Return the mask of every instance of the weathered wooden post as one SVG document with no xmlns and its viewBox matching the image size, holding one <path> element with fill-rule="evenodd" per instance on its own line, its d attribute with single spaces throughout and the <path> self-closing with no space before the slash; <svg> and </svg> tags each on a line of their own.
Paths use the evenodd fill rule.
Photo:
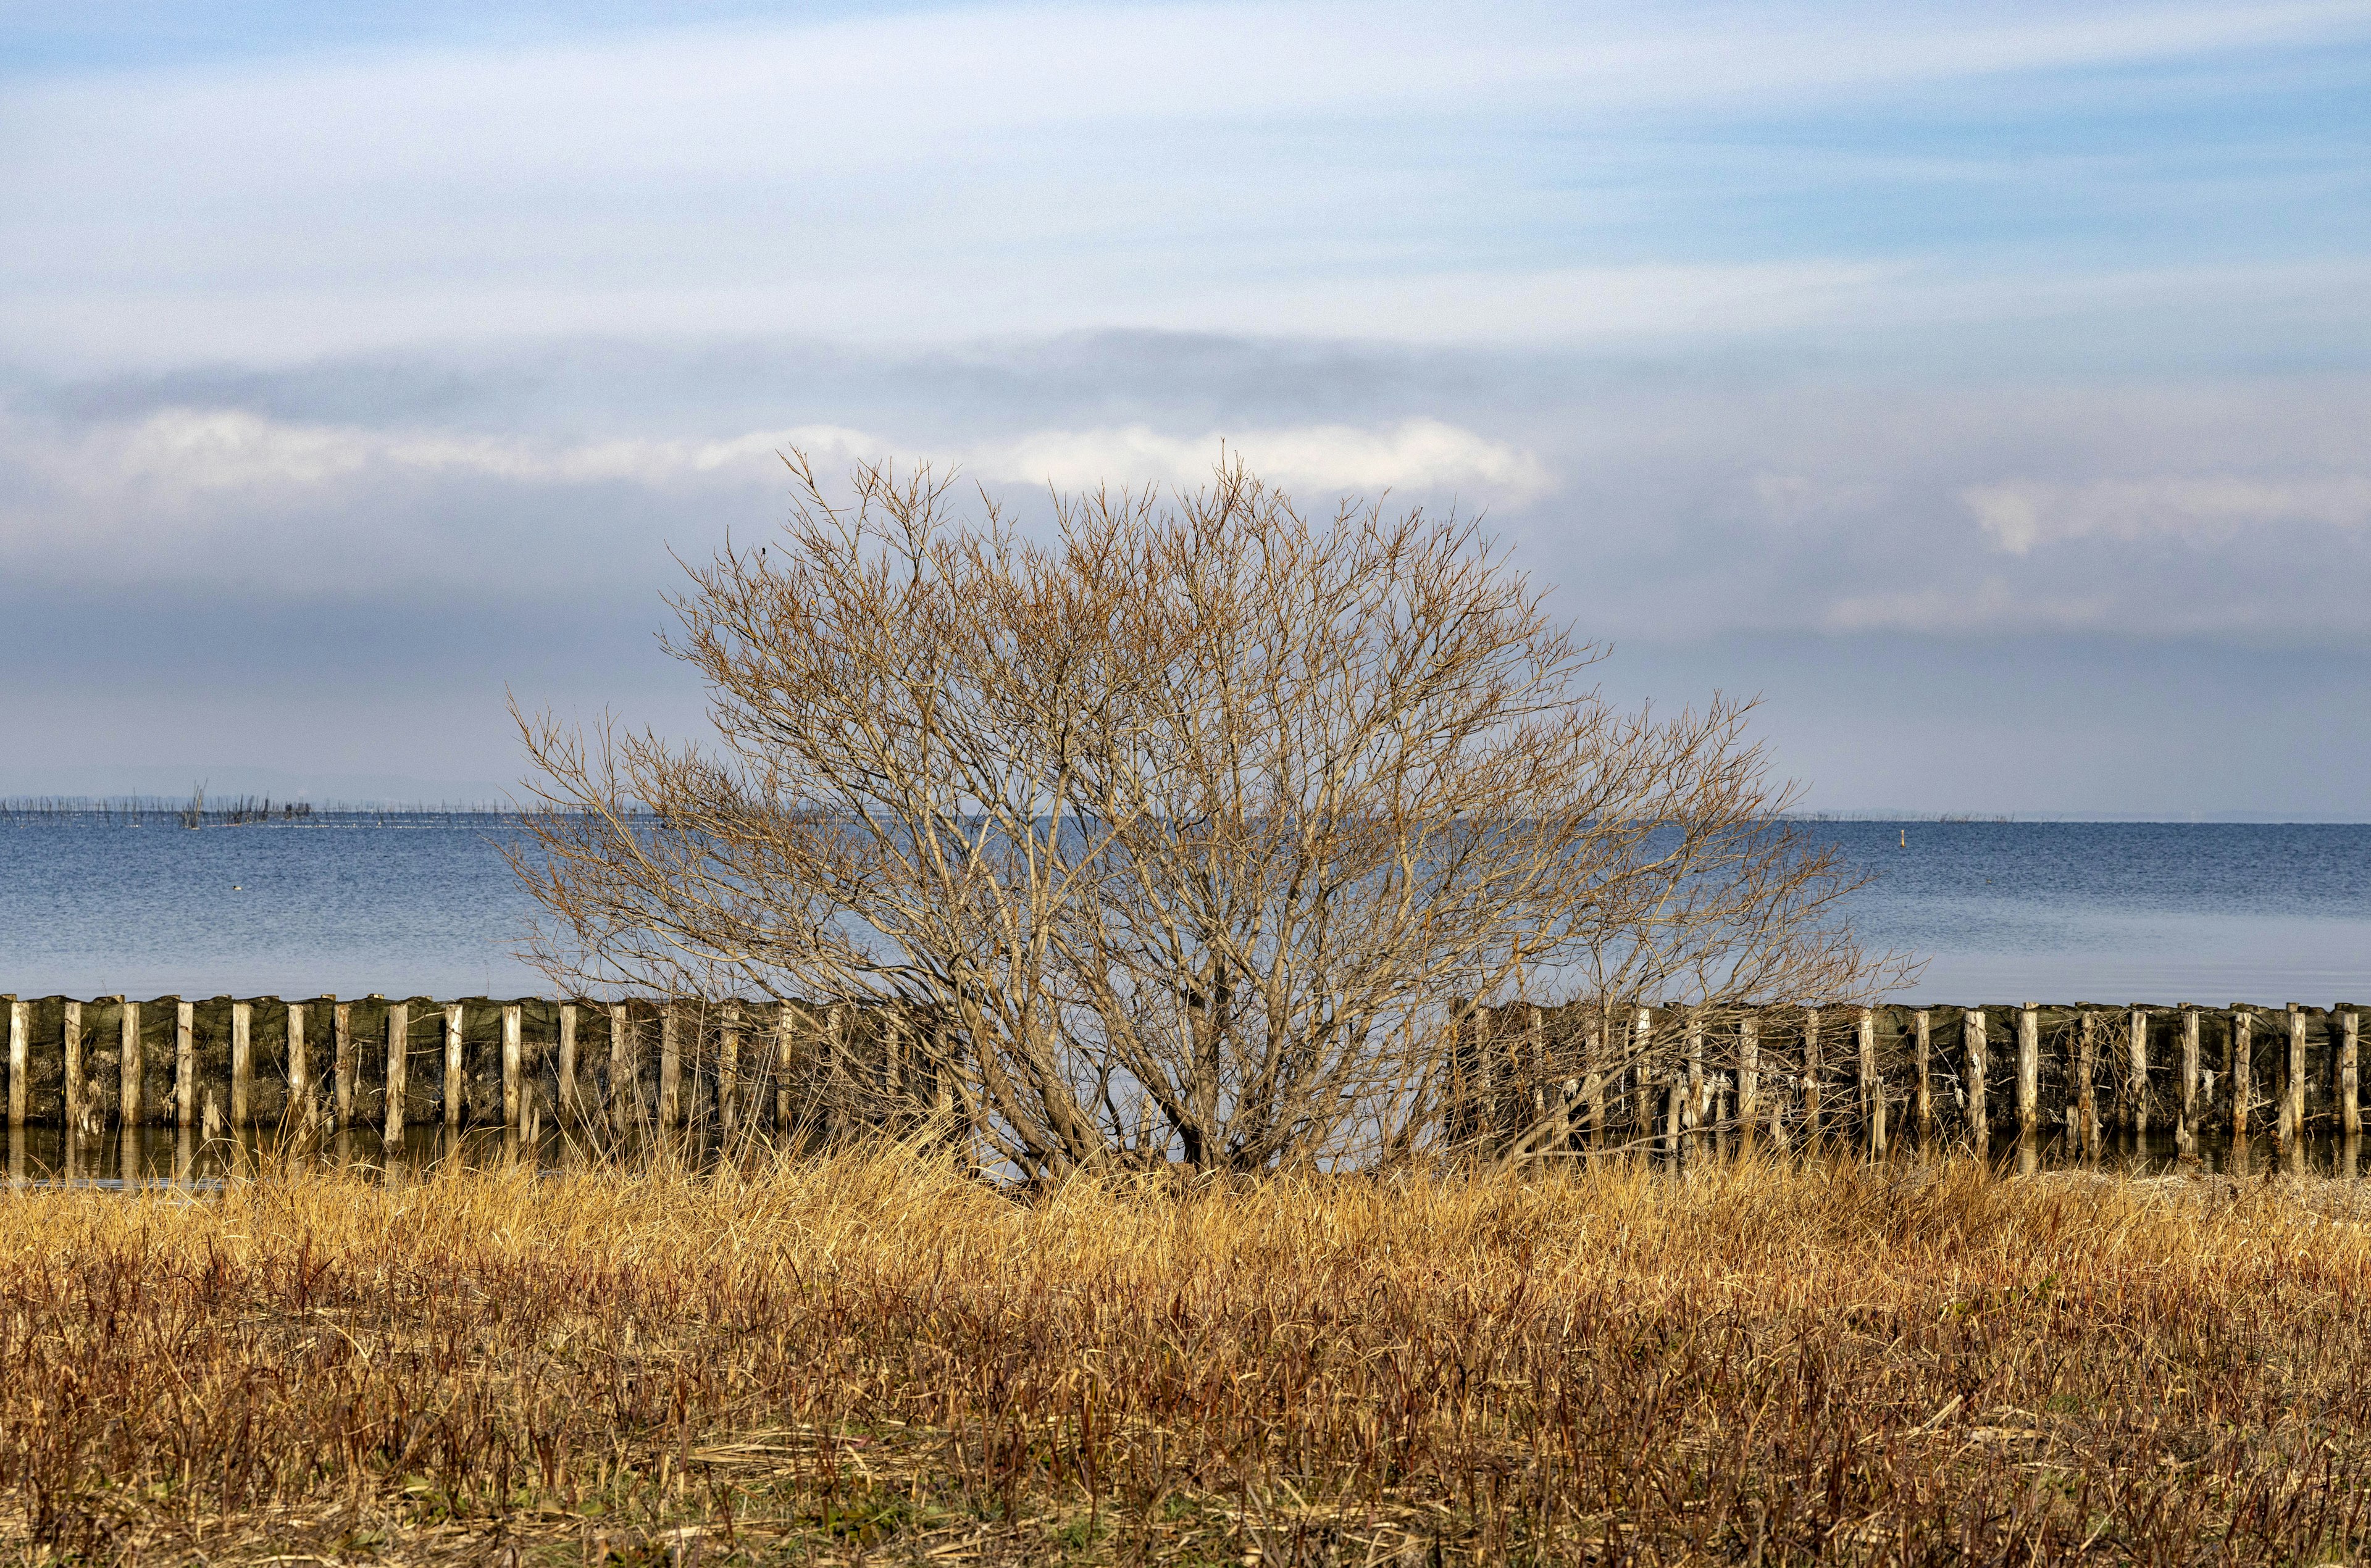
<svg viewBox="0 0 2371 1568">
<path fill-rule="evenodd" d="M 2201 1083 L 2201 1044 L 2202 1020 L 2200 1011 L 2191 1004 L 2183 1003 L 2180 1007 L 2182 1052 L 2180 1086 L 2180 1124 L 2177 1131 L 2186 1135 L 2192 1147 L 2182 1149 L 2184 1153 L 2192 1152 L 2201 1123 L 2199 1094 Z"/>
<path fill-rule="evenodd" d="M 1887 1109 L 1884 1087 L 1878 1069 L 1873 1008 L 1861 1008 L 1858 1021 L 1858 1066 L 1868 1152 L 1872 1159 L 1884 1159 L 1888 1151 Z"/>
<path fill-rule="evenodd" d="M 2293 1143 L 2302 1138 L 2305 1114 L 2305 1091 L 2307 1077 L 2307 1015 L 2298 1004 L 2292 1002 L 2287 1008 L 2288 1044 L 2287 1068 L 2281 1112 L 2282 1139 Z"/>
<path fill-rule="evenodd" d="M 658 1093 L 658 1120 L 661 1128 L 673 1129 L 679 1121 L 681 1054 L 680 1024 L 681 1003 L 668 998 L 660 1004 L 660 1030 L 661 1035 Z"/>
<path fill-rule="evenodd" d="M 849 1131 L 842 1113 L 841 1094 L 849 1077 L 846 1053 L 849 1009 L 843 1002 L 830 1002 L 827 1007 L 822 1073 L 824 1136 L 827 1146 L 836 1145 Z"/>
<path fill-rule="evenodd" d="M 284 1039 L 288 1086 L 287 1118 L 295 1129 L 312 1125 L 312 1082 L 306 1034 L 307 1003 L 295 1002 L 287 1006 Z"/>
<path fill-rule="evenodd" d="M 2018 1060 L 2017 1108 L 2021 1141 L 2030 1139 L 2039 1124 L 2039 1017 L 2037 1005 L 2029 1002 L 2019 1011 L 2018 1026 Z"/>
<path fill-rule="evenodd" d="M 557 1089 L 560 1126 L 564 1131 L 580 1113 L 577 1076 L 578 1026 L 578 1007 L 573 1003 L 561 1003 L 558 1010 L 558 1043 Z"/>
<path fill-rule="evenodd" d="M 86 1114 L 82 1055 L 81 1008 L 80 1001 L 69 999 L 63 1003 L 63 1042 L 64 1092 L 64 1117 L 70 1137 L 81 1134 Z"/>
<path fill-rule="evenodd" d="M 1675 1159 L 1679 1157 L 1683 1136 L 1683 1102 L 1686 1093 L 1683 1076 L 1676 1069 L 1666 1074 L 1667 1091 L 1665 1097 L 1664 1147 L 1667 1158 Z"/>
<path fill-rule="evenodd" d="M 2362 1132 L 2358 1083 L 2359 1014 L 2350 1009 L 2340 1020 L 2340 1038 L 2338 1069 L 2339 1110 L 2342 1133 L 2351 1137 Z"/>
<path fill-rule="evenodd" d="M 1706 1097 L 1708 1093 L 1705 1065 L 1705 1044 L 1704 1003 L 1690 1009 L 1685 1033 L 1687 1095 L 1683 1131 L 1689 1139 L 1689 1152 L 1694 1153 L 1692 1146 L 1707 1115 Z"/>
<path fill-rule="evenodd" d="M 141 1004 L 126 997 L 121 1004 L 119 1046 L 119 1110 L 121 1124 L 127 1128 L 138 1126 L 142 1120 L 141 1089 L 144 1068 L 141 1035 Z"/>
<path fill-rule="evenodd" d="M 2134 1006 L 2129 1014 L 2129 1075 L 2127 1125 L 2137 1139 L 2145 1136 L 2148 1124 L 2147 1103 L 2149 1091 L 2148 1081 L 2147 1040 L 2148 1014 L 2145 1009 Z"/>
<path fill-rule="evenodd" d="M 1962 1014 L 1963 1046 L 1967 1061 L 1966 1112 L 1969 1118 L 1972 1148 L 1979 1159 L 1988 1155 L 1989 1127 L 1986 1094 L 1988 1067 L 1987 1022 L 1984 1009 L 1972 1008 Z"/>
<path fill-rule="evenodd" d="M 523 1063 L 522 1010 L 520 1003 L 512 1002 L 501 1009 L 503 1126 L 515 1131 L 522 1129 Z"/>
<path fill-rule="evenodd" d="M 612 1003 L 607 1008 L 610 1035 L 610 1061 L 608 1079 L 608 1099 L 612 1128 L 623 1133 L 638 1117 L 640 1107 L 639 1060 L 627 1008 L 623 1003 Z"/>
<path fill-rule="evenodd" d="M 391 1002 L 387 1008 L 387 1025 L 383 1144 L 387 1161 L 391 1165 L 402 1148 L 406 1118 L 406 1097 L 408 1090 L 408 1050 L 409 1008 L 406 1002 Z"/>
<path fill-rule="evenodd" d="M 194 1004 L 185 1000 L 177 1002 L 175 1046 L 175 1071 L 176 1124 L 185 1130 L 195 1127 L 198 1115 L 198 1077 L 194 1041 Z"/>
<path fill-rule="evenodd" d="M 2097 1047 L 2099 1020 L 2096 1013 L 2087 1009 L 2080 1015 L 2076 1053 L 2076 1092 L 2071 1111 L 2076 1125 L 2078 1147 L 2086 1156 L 2096 1157 L 2100 1151 L 2100 1125 L 2096 1099 Z"/>
<path fill-rule="evenodd" d="M 741 1038 L 741 1009 L 738 1000 L 727 998 L 721 1005 L 718 1064 L 719 1121 L 728 1136 L 736 1129 L 739 1093 L 739 1056 Z"/>
<path fill-rule="evenodd" d="M 2247 1136 L 2252 1096 L 2252 1013 L 2243 1006 L 2233 1009 L 2231 1083 L 2233 1101 L 2231 1121 L 2234 1139 L 2242 1140 Z"/>
<path fill-rule="evenodd" d="M 1597 1020 L 1587 1024 L 1584 1032 L 1584 1061 L 1580 1098 L 1586 1143 L 1591 1150 L 1602 1148 L 1606 1134 L 1604 1041 L 1610 1032 L 1601 1008 Z"/>
<path fill-rule="evenodd" d="M 11 996 L 7 1003 L 8 1118 L 11 1130 L 23 1129 L 29 1111 L 29 1004 Z M 21 1151 L 22 1138 L 12 1136 L 12 1154 Z"/>
<path fill-rule="evenodd" d="M 1803 1092 L 1806 1147 L 1817 1147 L 1821 1132 L 1821 1070 L 1820 1010 L 1813 1008 L 1805 1009 L 1803 1048 Z"/>
<path fill-rule="evenodd" d="M 463 1061 L 463 1006 L 457 1002 L 444 1005 L 442 1035 L 444 1050 L 443 1120 L 447 1128 L 461 1125 L 466 1097 Z"/>
<path fill-rule="evenodd" d="M 335 1127 L 342 1133 L 353 1124 L 355 1085 L 355 1055 L 351 1016 L 352 1003 L 337 1003 L 332 1005 L 333 1086 Z"/>
<path fill-rule="evenodd" d="M 1931 1017 L 1929 1009 L 1918 1009 L 1912 1015 L 1915 1079 L 1914 1112 L 1918 1139 L 1922 1147 L 1931 1147 L 1934 1135 L 1934 1118 L 1931 1069 Z"/>
<path fill-rule="evenodd" d="M 1759 1111 L 1759 1066 L 1758 1015 L 1748 1011 L 1739 1021 L 1739 1063 L 1736 1113 L 1741 1147 L 1751 1147 L 1754 1122 Z"/>
<path fill-rule="evenodd" d="M 251 1049 L 252 1003 L 234 1000 L 231 1009 L 231 1041 L 230 1125 L 234 1130 L 245 1128 L 249 1124 L 251 1097 Z"/>
<path fill-rule="evenodd" d="M 775 1028 L 775 1127 L 779 1136 L 786 1136 L 792 1126 L 794 1116 L 793 1087 L 797 1043 L 796 1039 L 797 1010 L 793 1002 L 783 1000 L 778 1006 Z"/>
</svg>

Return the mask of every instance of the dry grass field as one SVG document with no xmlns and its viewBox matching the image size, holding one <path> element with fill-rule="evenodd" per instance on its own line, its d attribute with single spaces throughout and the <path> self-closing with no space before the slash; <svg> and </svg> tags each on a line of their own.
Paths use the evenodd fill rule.
<svg viewBox="0 0 2371 1568">
<path fill-rule="evenodd" d="M 596 1170 L 562 1178 L 456 1173 L 390 1186 L 336 1176 L 238 1184 L 222 1195 L 32 1191 L 0 1198 L 0 1529 L 28 1559 L 191 1562 L 2298 1562 L 2360 1559 L 2371 1538 L 2371 1234 L 2343 1189 L 2263 1182 L 1987 1178 L 1970 1167 L 1715 1166 L 1684 1178 L 1635 1169 L 1493 1180 L 1286 1179 L 1187 1193 L 1129 1182 L 1074 1182 L 1029 1205 L 889 1151 L 720 1177 Z"/>
</svg>

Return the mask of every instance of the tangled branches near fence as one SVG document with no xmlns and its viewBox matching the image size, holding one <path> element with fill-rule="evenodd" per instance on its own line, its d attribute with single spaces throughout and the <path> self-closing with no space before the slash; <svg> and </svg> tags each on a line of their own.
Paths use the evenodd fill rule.
<svg viewBox="0 0 2371 1568">
<path fill-rule="evenodd" d="M 1678 1181 L 1619 1164 L 1517 1180 L 1214 1179 L 1183 1192 L 1128 1178 L 1072 1179 L 1029 1205 L 894 1150 L 697 1181 L 662 1171 L 533 1179 L 455 1174 L 389 1188 L 330 1181 L 236 1185 L 217 1201 L 36 1192 L 0 1205 L 0 1466 L 9 1537 L 41 1552 L 208 1560 L 523 1560 L 1154 1562 L 2282 1562 L 2338 1560 L 2365 1551 L 2371 1414 L 2360 1349 L 2371 1326 L 2371 1243 L 2361 1220 L 2306 1187 L 1986 1179 L 1975 1170 L 1719 1165 Z"/>
</svg>

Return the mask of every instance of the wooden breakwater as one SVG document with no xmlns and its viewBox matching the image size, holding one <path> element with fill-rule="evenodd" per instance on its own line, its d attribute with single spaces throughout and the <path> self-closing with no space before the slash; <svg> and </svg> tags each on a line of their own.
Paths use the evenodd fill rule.
<svg viewBox="0 0 2371 1568">
<path fill-rule="evenodd" d="M 2047 1132 L 2097 1153 L 2111 1136 L 2296 1139 L 2362 1131 L 2359 1008 L 2084 1004 L 1837 1008 L 1623 1006 L 1462 1006 L 1443 1055 L 1438 1124 L 1449 1143 L 1521 1157 L 1642 1147 L 1683 1153 L 1695 1135 L 1719 1133 L 1882 1153 L 1905 1138 L 1984 1150 Z M 7 1031 L 0 1079 L 11 1126 L 115 1127 L 376 1129 L 393 1141 L 410 1127 L 710 1128 L 825 1135 L 964 1118 L 959 1033 L 931 1009 L 910 1004 L 650 999 L 1 997 Z"/>
<path fill-rule="evenodd" d="M 6 1016 L 6 1054 L 0 1076 L 10 1126 L 55 1126 L 90 1135 L 107 1127 L 175 1126 L 214 1134 L 237 1127 L 370 1128 L 397 1142 L 406 1127 L 609 1128 L 711 1126 L 834 1133 L 951 1111 L 947 1082 L 937 1069 L 949 1037 L 926 1009 L 901 1005 L 463 998 L 81 998 L 0 997 Z"/>
<path fill-rule="evenodd" d="M 1524 1004 L 1466 1008 L 1456 1033 L 1445 1113 L 1452 1140 L 1482 1143 L 1516 1156 L 1645 1145 L 1681 1153 L 1694 1134 L 1719 1133 L 1884 1152 L 1905 1137 L 1988 1151 L 2005 1141 L 2062 1134 L 2077 1151 L 2098 1155 L 2111 1136 L 2168 1136 L 2185 1153 L 2205 1136 L 2239 1140 L 2266 1136 L 2285 1146 L 2312 1136 L 2359 1136 L 2361 1008 L 2089 1004 L 1831 1008 L 1621 1007 L 1589 1001 L 1554 1009 Z"/>
</svg>

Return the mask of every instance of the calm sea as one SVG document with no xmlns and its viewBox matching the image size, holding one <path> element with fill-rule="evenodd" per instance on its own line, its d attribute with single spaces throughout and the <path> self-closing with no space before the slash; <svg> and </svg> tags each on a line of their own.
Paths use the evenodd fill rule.
<svg viewBox="0 0 2371 1568">
<path fill-rule="evenodd" d="M 499 852 L 506 830 L 483 821 L 418 817 L 181 828 L 156 822 L 135 827 L 74 819 L 20 817 L 0 828 L 0 990 L 25 995 L 508 995 L 543 992 L 545 981 L 514 956 L 529 911 Z M 1854 921 L 1867 941 L 1923 955 L 1926 972 L 1904 999 L 2309 1003 L 2371 1000 L 2371 825 L 1852 823 L 1810 824 L 1875 879 L 1854 901 Z"/>
</svg>

